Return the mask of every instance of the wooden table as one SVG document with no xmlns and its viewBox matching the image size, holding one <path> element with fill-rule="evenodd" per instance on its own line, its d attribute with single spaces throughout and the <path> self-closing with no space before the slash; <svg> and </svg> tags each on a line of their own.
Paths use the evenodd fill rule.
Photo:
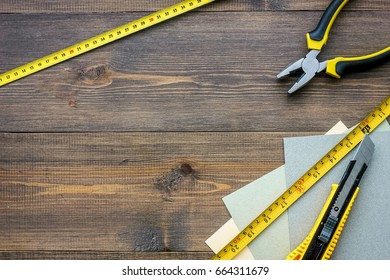
<svg viewBox="0 0 390 280">
<path fill-rule="evenodd" d="M 230 218 L 221 198 L 283 164 L 283 137 L 322 134 L 341 119 L 348 127 L 356 124 L 387 97 L 390 91 L 390 63 L 384 64 L 367 72 L 348 75 L 339 80 L 320 74 L 305 88 L 293 95 L 286 94 L 298 76 L 277 80 L 275 75 L 291 62 L 307 53 L 305 34 L 315 27 L 329 0 L 304 1 L 300 0 L 222 0 L 16 82 L 0 88 L 0 259 L 209 259 L 213 254 L 204 241 Z M 0 4 L 0 73 L 178 2 L 173 0 L 135 1 L 115 0 L 27 1 L 2 0 Z M 390 0 L 357 0 L 351 2 L 339 16 L 321 58 L 362 55 L 385 48 L 390 41 Z"/>
</svg>

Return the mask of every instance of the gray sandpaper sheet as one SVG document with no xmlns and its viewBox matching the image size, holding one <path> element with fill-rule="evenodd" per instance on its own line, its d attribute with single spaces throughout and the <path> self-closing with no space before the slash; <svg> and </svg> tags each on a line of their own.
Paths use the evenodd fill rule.
<svg viewBox="0 0 390 280">
<path fill-rule="evenodd" d="M 390 259 L 390 206 L 389 202 L 390 196 L 390 132 L 384 132 L 387 128 L 381 130 L 376 129 L 370 136 L 375 145 L 375 151 L 372 159 L 360 183 L 360 190 L 335 250 L 331 259 L 358 259 L 369 260 Z M 304 239 L 310 231 L 330 192 L 332 184 L 339 182 L 349 162 L 356 152 L 355 148 L 289 209 L 288 214 L 289 219 L 290 243 L 292 249 L 296 248 Z M 344 135 L 327 135 L 322 136 L 284 138 L 286 185 L 291 185 L 344 137 Z"/>
<path fill-rule="evenodd" d="M 223 200 L 239 230 L 243 230 L 254 219 L 286 190 L 284 173 L 285 174 L 284 166 L 282 166 L 254 181 L 242 188 L 223 198 Z M 252 242 L 248 246 L 255 259 L 284 259 L 288 253 L 290 248 L 288 221 L 287 215 L 281 215 L 273 224 Z"/>
</svg>

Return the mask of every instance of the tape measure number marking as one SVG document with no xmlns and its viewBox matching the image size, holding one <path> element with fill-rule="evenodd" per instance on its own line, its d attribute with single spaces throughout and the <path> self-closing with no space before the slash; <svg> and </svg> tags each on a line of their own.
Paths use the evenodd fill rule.
<svg viewBox="0 0 390 280">
<path fill-rule="evenodd" d="M 388 97 L 380 106 L 371 113 L 354 129 L 346 136 L 312 167 L 265 210 L 256 218 L 228 244 L 212 258 L 216 260 L 232 259 L 241 251 L 283 213 L 306 192 L 355 147 L 361 142 L 365 134 L 369 133 L 373 130 L 390 115 L 390 97 Z"/>
<path fill-rule="evenodd" d="M 101 34 L 71 46 L 54 53 L 41 58 L 6 72 L 0 75 L 0 86 L 2 86 L 42 70 L 97 48 L 152 26 L 202 6 L 215 1 L 216 0 L 186 0 L 154 13 Z"/>
</svg>

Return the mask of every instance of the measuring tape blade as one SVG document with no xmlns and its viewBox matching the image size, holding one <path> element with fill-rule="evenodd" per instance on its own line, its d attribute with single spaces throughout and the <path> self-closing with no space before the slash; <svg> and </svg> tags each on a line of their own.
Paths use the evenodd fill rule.
<svg viewBox="0 0 390 280">
<path fill-rule="evenodd" d="M 186 0 L 179 3 L 126 24 L 91 38 L 75 44 L 71 46 L 21 66 L 1 74 L 0 75 L 0 87 L 7 84 L 57 64 L 107 44 L 157 24 L 205 5 L 215 1 L 216 0 Z"/>
<path fill-rule="evenodd" d="M 217 260 L 225 260 L 232 259 L 240 252 L 273 222 L 282 214 L 317 182 L 331 169 L 355 147 L 361 142 L 365 134 L 369 134 L 372 131 L 390 115 L 390 96 L 383 103 L 372 112 L 355 128 L 348 134 L 321 159 L 313 166 L 299 179 L 257 217 L 228 244 L 211 259 Z"/>
</svg>

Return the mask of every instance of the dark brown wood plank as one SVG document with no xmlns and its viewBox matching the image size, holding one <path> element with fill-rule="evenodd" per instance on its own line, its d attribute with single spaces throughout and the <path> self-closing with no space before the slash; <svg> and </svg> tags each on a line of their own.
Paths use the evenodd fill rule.
<svg viewBox="0 0 390 280">
<path fill-rule="evenodd" d="M 0 251 L 0 260 L 173 260 L 204 260 L 211 259 L 214 254 L 211 252 L 136 252 L 124 252 L 102 251 Z"/>
<path fill-rule="evenodd" d="M 265 0 L 265 10 L 284 11 L 300 11 L 304 10 L 308 11 L 313 10 L 324 11 L 328 6 L 331 2 L 331 0 L 323 0 L 307 1 L 285 0 Z M 385 0 L 376 0 L 372 1 L 362 0 L 356 0 L 354 1 L 349 1 L 343 9 L 344 11 L 353 10 L 362 10 L 366 11 L 375 10 L 390 10 L 390 3 Z"/>
<path fill-rule="evenodd" d="M 109 1 L 101 0 L 63 1 L 65 0 L 47 3 L 47 1 L 39 0 L 34 0 L 27 3 L 16 2 L 11 0 L 6 0 L 0 3 L 0 13 L 80 13 L 103 12 L 133 12 L 137 11 L 148 12 L 153 12 L 181 2 L 180 0 L 163 0 L 147 1 L 137 0 L 133 1 L 119 0 L 113 0 Z M 251 0 L 218 0 L 213 3 L 207 4 L 207 6 L 199 8 L 200 11 L 262 11 L 265 7 L 265 1 Z"/>
<path fill-rule="evenodd" d="M 151 1 L 135 0 L 131 1 L 121 0 L 113 0 L 109 1 L 101 0 L 85 0 L 77 1 L 73 0 L 69 1 L 62 0 L 48 3 L 43 0 L 33 0 L 26 3 L 9 0 L 5 0 L 0 3 L 0 12 L 7 13 L 50 13 L 54 12 L 67 13 L 72 13 L 109 12 L 115 12 L 136 11 L 153 12 L 181 2 L 180 0 L 157 0 Z M 218 0 L 214 3 L 208 4 L 207 9 L 201 8 L 201 10 L 212 10 L 216 11 L 233 10 L 245 11 L 252 10 L 264 10 L 264 1 L 250 0 Z"/>
<path fill-rule="evenodd" d="M 71 133 L 0 133 L 0 240 L 0 256 L 7 257 L 6 252 L 15 252 L 9 256 L 17 256 L 17 252 L 40 251 L 97 251 L 118 253 L 141 252 L 186 252 L 192 257 L 197 252 L 210 252 L 204 241 L 216 230 L 228 220 L 229 216 L 221 199 L 226 195 L 283 164 L 282 137 L 296 134 L 265 133 Z"/>
<path fill-rule="evenodd" d="M 198 13 L 182 17 L 145 31 L 24 79 L 0 88 L 0 131 L 33 131 L 37 132 L 64 131 L 300 131 L 324 131 L 340 119 L 350 126 L 358 122 L 387 96 L 390 90 L 388 79 L 390 64 L 384 64 L 367 72 L 348 75 L 339 80 L 320 74 L 306 87 L 294 96 L 288 96 L 287 90 L 299 76 L 278 80 L 274 77 L 283 68 L 306 53 L 305 33 L 314 26 L 321 12 L 273 13 Z M 138 12 L 130 15 L 119 14 L 103 15 L 4 15 L 0 20 L 1 32 L 0 59 L 0 71 L 5 71 L 138 17 Z M 388 11 L 367 12 L 348 12 L 341 15 L 320 58 L 332 58 L 339 55 L 349 56 L 362 55 L 384 48 L 390 40 L 390 25 Z M 25 33 L 16 33 L 15 24 L 23 25 Z M 82 32 L 73 28 L 84 23 L 88 24 Z"/>
<path fill-rule="evenodd" d="M 159 0 L 151 1 L 135 0 L 131 1 L 121 0 L 113 0 L 109 1 L 101 0 L 61 0 L 53 1 L 37 0 L 25 1 L 3 0 L 0 3 L 0 13 L 79 13 L 102 12 L 112 12 L 141 11 L 152 12 L 180 2 L 179 0 Z M 302 1 L 288 0 L 218 0 L 201 9 L 203 11 L 262 11 L 266 10 L 281 11 L 324 10 L 329 4 L 331 0 Z M 389 1 L 383 0 L 357 0 L 350 3 L 344 8 L 347 10 L 390 10 L 390 5 Z"/>
</svg>

